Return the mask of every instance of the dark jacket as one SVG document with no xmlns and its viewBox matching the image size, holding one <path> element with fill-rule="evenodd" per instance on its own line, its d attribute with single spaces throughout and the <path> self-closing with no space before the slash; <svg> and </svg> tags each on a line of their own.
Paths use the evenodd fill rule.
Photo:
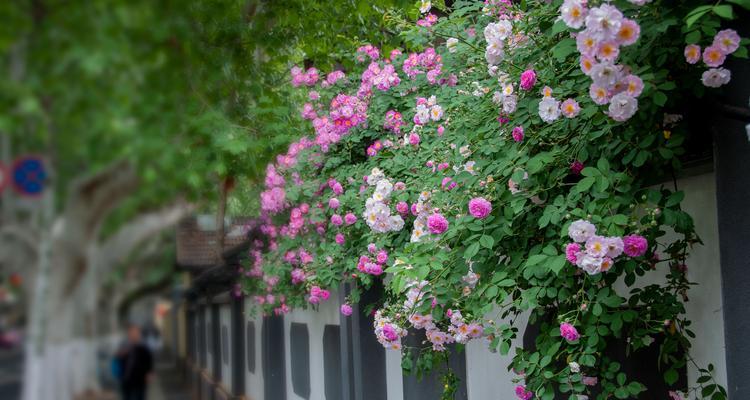
<svg viewBox="0 0 750 400">
<path fill-rule="evenodd" d="M 124 387 L 128 388 L 145 387 L 147 376 L 153 369 L 153 357 L 151 351 L 143 344 L 139 343 L 131 346 L 120 355 L 120 364 L 122 369 L 121 382 Z"/>
</svg>

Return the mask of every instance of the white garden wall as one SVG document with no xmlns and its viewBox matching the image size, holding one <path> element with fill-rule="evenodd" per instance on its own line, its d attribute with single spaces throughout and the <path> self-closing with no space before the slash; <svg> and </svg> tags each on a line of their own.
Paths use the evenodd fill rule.
<svg viewBox="0 0 750 400">
<path fill-rule="evenodd" d="M 230 304 L 226 303 L 220 305 L 220 309 L 219 313 L 220 317 L 220 325 L 219 334 L 220 344 L 218 357 L 221 359 L 221 381 L 222 385 L 227 391 L 231 391 L 232 385 L 232 359 L 235 355 L 232 349 L 233 337 L 233 333 L 231 327 L 231 308 Z M 223 354 L 224 344 L 225 339 L 227 341 L 226 345 L 228 350 L 227 354 Z M 223 359 L 225 355 L 227 358 Z"/>
<path fill-rule="evenodd" d="M 698 365 L 715 364 L 717 382 L 726 385 L 726 372 L 723 315 L 722 310 L 718 234 L 714 174 L 705 174 L 678 180 L 678 188 L 686 192 L 683 208 L 694 218 L 696 229 L 704 244 L 693 249 L 687 262 L 689 280 L 700 283 L 689 292 L 690 301 L 686 304 L 688 318 L 693 321 L 692 329 L 698 336 L 694 343 L 691 353 Z M 326 325 L 340 326 L 341 319 L 337 295 L 333 294 L 330 300 L 321 304 L 318 310 L 295 310 L 283 317 L 283 350 L 286 398 L 290 400 L 334 400 L 325 398 L 325 359 L 323 340 Z M 515 374 L 507 370 L 515 347 L 521 346 L 528 313 L 518 318 L 519 335 L 511 347 L 511 354 L 504 356 L 489 351 L 485 339 L 470 342 L 461 356 L 466 358 L 466 381 L 469 400 L 478 400 L 512 398 Z M 247 361 L 243 363 L 245 395 L 249 400 L 271 400 L 264 397 L 263 325 L 265 321 L 257 312 L 251 313 L 251 300 L 247 299 L 244 305 L 245 314 L 241 323 L 243 335 L 232 337 L 231 304 L 221 304 L 219 335 L 226 326 L 231 346 L 227 363 L 222 362 L 221 383 L 227 389 L 232 388 L 232 369 L 237 357 L 247 358 L 248 350 L 241 355 L 234 350 L 237 340 L 248 340 L 248 320 L 254 324 L 254 341 L 253 346 L 254 372 L 250 372 Z M 293 364 L 291 329 L 294 323 L 306 326 L 309 343 L 309 396 L 305 397 L 294 393 Z M 397 351 L 385 351 L 387 400 L 404 400 L 404 381 L 401 371 L 401 357 Z M 209 308 L 201 307 L 201 312 L 205 312 L 207 348 L 207 370 L 211 369 L 213 357 L 221 357 L 212 350 L 211 314 Z M 660 263 L 656 270 L 638 279 L 637 286 L 663 282 L 667 266 Z M 694 383 L 697 375 L 694 365 L 688 367 L 688 383 Z M 371 334 L 371 326 L 362 319 L 360 327 L 363 335 Z M 621 283 L 616 289 L 624 296 L 629 289 Z M 487 318 L 498 318 L 495 314 Z"/>
</svg>

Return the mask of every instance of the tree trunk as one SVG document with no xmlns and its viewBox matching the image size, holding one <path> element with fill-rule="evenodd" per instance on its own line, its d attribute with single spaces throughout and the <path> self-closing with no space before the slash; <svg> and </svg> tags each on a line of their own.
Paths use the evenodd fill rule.
<svg viewBox="0 0 750 400">
<path fill-rule="evenodd" d="M 89 341 L 91 337 L 90 313 L 86 306 L 90 288 L 86 286 L 94 281 L 86 278 L 90 265 L 91 244 L 96 242 L 99 228 L 110 211 L 137 187 L 137 177 L 133 168 L 125 163 L 115 163 L 108 168 L 90 177 L 78 180 L 73 185 L 62 216 L 54 219 L 54 189 L 45 190 L 39 254 L 34 295 L 32 300 L 27 331 L 28 337 L 23 392 L 23 400 L 59 399 L 68 400 L 84 389 L 97 387 L 94 352 Z"/>
<path fill-rule="evenodd" d="M 38 262 L 35 285 L 28 315 L 27 340 L 25 345 L 26 355 L 23 385 L 23 399 L 34 400 L 45 398 L 41 383 L 44 379 L 44 373 L 51 370 L 45 368 L 45 355 L 56 351 L 45 349 L 45 313 L 44 313 L 51 262 L 52 245 L 55 234 L 59 235 L 61 231 L 60 221 L 50 230 L 42 231 L 39 242 Z M 51 225 L 54 213 L 54 190 L 48 190 L 43 196 L 43 223 Z"/>
<path fill-rule="evenodd" d="M 96 349 L 101 335 L 109 332 L 101 332 L 98 326 L 98 288 L 114 267 L 122 263 L 145 240 L 171 226 L 193 209 L 189 206 L 179 203 L 157 212 L 143 215 L 124 227 L 102 244 L 99 240 L 99 231 L 110 212 L 137 189 L 138 178 L 134 167 L 126 162 L 115 162 L 100 172 L 77 180 L 70 186 L 62 215 L 55 218 L 55 192 L 52 185 L 44 192 L 35 283 L 29 314 L 23 396 L 23 400 L 70 400 L 76 394 L 88 389 L 96 389 L 99 383 L 96 371 Z"/>
</svg>

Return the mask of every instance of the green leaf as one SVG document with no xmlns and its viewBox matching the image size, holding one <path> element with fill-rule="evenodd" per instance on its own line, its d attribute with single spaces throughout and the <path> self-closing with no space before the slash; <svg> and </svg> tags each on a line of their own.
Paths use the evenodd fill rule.
<svg viewBox="0 0 750 400">
<path fill-rule="evenodd" d="M 540 263 L 548 258 L 548 256 L 544 254 L 537 254 L 529 257 L 526 263 L 526 266 L 534 266 L 540 264 Z"/>
<path fill-rule="evenodd" d="M 552 261 L 547 264 L 548 268 L 556 274 L 560 274 L 559 273 L 566 264 L 567 260 L 564 254 L 560 254 L 562 255 L 557 256 L 552 259 Z"/>
<path fill-rule="evenodd" d="M 568 28 L 566 24 L 562 20 L 558 20 L 552 27 L 552 34 L 554 35 L 561 32 L 566 31 Z"/>
<path fill-rule="evenodd" d="M 618 214 L 614 216 L 613 215 L 612 220 L 613 222 L 618 225 L 623 225 L 623 226 L 628 224 L 628 217 L 622 214 Z"/>
<path fill-rule="evenodd" d="M 692 32 L 688 33 L 685 37 L 685 43 L 690 44 L 694 44 L 699 43 L 699 42 L 701 38 L 701 31 L 699 30 L 693 30 Z"/>
<path fill-rule="evenodd" d="M 684 200 L 685 194 L 683 191 L 678 191 L 671 194 L 666 201 L 665 204 L 666 207 L 671 207 L 678 204 Z"/>
<path fill-rule="evenodd" d="M 599 316 L 602 314 L 603 310 L 602 306 L 598 303 L 595 303 L 592 309 L 592 311 L 593 315 L 598 316 Z"/>
<path fill-rule="evenodd" d="M 510 343 L 507 341 L 503 341 L 500 346 L 500 350 L 499 351 L 501 355 L 506 355 L 509 353 L 510 347 Z"/>
<path fill-rule="evenodd" d="M 721 4 L 723 5 L 717 5 L 713 7 L 712 11 L 717 15 L 723 18 L 728 19 L 733 19 L 734 15 L 733 14 L 733 9 L 731 5 L 725 4 Z"/>
<path fill-rule="evenodd" d="M 664 379 L 667 384 L 670 385 L 674 384 L 677 380 L 678 378 L 678 374 L 676 370 L 672 368 L 671 368 L 664 373 Z"/>
<path fill-rule="evenodd" d="M 617 295 L 614 295 L 607 297 L 602 300 L 602 304 L 603 302 L 607 307 L 612 308 L 618 307 L 626 300 L 621 297 Z"/>
<path fill-rule="evenodd" d="M 643 150 L 640 150 L 637 155 L 633 163 L 634 166 L 638 167 L 642 166 L 649 157 L 649 153 Z"/>
<path fill-rule="evenodd" d="M 686 24 L 688 28 L 690 27 L 702 17 L 712 10 L 712 5 L 706 5 L 698 7 L 690 12 L 686 17 Z"/>
<path fill-rule="evenodd" d="M 653 103 L 659 106 L 663 106 L 665 105 L 667 100 L 667 97 L 663 92 L 657 91 L 653 94 Z"/>
<path fill-rule="evenodd" d="M 673 158 L 674 154 L 674 152 L 673 151 L 669 149 L 664 147 L 660 147 L 658 150 L 659 153 L 663 158 L 668 160 L 669 159 Z"/>
<path fill-rule="evenodd" d="M 429 265 L 422 265 L 416 268 L 415 269 L 416 275 L 419 280 L 423 280 L 424 279 L 429 275 L 430 269 Z"/>
<path fill-rule="evenodd" d="M 597 164 L 597 168 L 603 173 L 607 172 L 610 168 L 608 160 L 603 157 L 598 160 Z"/>
<path fill-rule="evenodd" d="M 583 178 L 580 182 L 579 180 L 578 184 L 575 187 L 576 191 L 581 192 L 588 191 L 595 182 L 595 178 L 591 176 Z"/>
<path fill-rule="evenodd" d="M 629 391 L 632 395 L 636 395 L 645 390 L 644 386 L 638 382 L 633 381 L 628 384 L 627 387 Z"/>
<path fill-rule="evenodd" d="M 552 49 L 552 53 L 553 57 L 560 61 L 564 61 L 566 57 L 576 51 L 576 43 L 574 39 L 570 38 L 566 38 L 557 43 Z"/>
<path fill-rule="evenodd" d="M 464 259 L 469 260 L 475 255 L 478 253 L 479 249 L 479 244 L 480 243 L 476 242 L 471 244 L 471 245 L 467 247 L 464 253 Z"/>
<path fill-rule="evenodd" d="M 585 167 L 581 172 L 582 175 L 585 176 L 596 176 L 600 174 L 599 170 L 593 167 Z"/>
<path fill-rule="evenodd" d="M 589 354 L 584 354 L 586 355 L 582 355 L 579 359 L 579 362 L 581 365 L 586 366 L 592 367 L 596 363 L 596 359 L 594 356 Z"/>
<path fill-rule="evenodd" d="M 539 365 L 541 366 L 539 367 L 543 367 L 548 366 L 552 359 L 549 355 L 545 355 L 541 360 Z"/>
<path fill-rule="evenodd" d="M 479 242 L 482 246 L 488 249 L 492 249 L 494 245 L 494 240 L 491 236 L 487 235 L 484 235 L 480 237 Z"/>
<path fill-rule="evenodd" d="M 505 279 L 503 280 L 502 280 L 496 284 L 499 287 L 510 287 L 515 286 L 516 283 L 515 280 L 511 279 Z"/>
<path fill-rule="evenodd" d="M 748 48 L 744 46 L 740 46 L 732 55 L 735 57 L 740 58 L 747 59 L 748 57 Z"/>
</svg>

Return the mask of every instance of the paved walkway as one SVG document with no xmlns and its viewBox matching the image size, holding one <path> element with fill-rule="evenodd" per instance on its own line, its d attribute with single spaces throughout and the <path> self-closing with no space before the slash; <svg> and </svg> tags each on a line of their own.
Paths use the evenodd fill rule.
<svg viewBox="0 0 750 400">
<path fill-rule="evenodd" d="M 20 347 L 12 349 L 0 349 L 0 399 L 7 400 L 14 400 L 20 398 L 22 369 L 23 361 L 23 353 Z"/>
<path fill-rule="evenodd" d="M 149 387 L 147 398 L 149 400 L 190 400 L 189 389 L 188 385 L 181 373 L 178 371 L 172 362 L 158 360 L 156 367 L 156 372 L 155 381 Z M 0 349 L 0 400 L 15 400 L 20 398 L 22 366 L 23 358 L 22 350 L 20 349 Z"/>
<path fill-rule="evenodd" d="M 156 375 L 155 380 L 149 389 L 147 399 L 150 400 L 189 400 L 190 398 L 188 385 L 180 371 L 176 369 L 173 363 L 161 362 L 157 362 L 156 369 Z"/>
</svg>

